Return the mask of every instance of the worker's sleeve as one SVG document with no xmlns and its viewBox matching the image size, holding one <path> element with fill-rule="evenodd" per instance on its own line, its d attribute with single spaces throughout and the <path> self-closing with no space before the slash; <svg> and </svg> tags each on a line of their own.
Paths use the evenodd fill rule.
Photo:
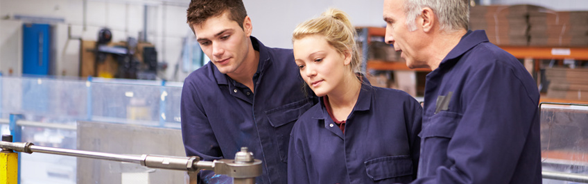
<svg viewBox="0 0 588 184">
<path fill-rule="evenodd" d="M 450 139 L 446 150 L 448 167 L 443 166 L 436 168 L 436 174 L 418 179 L 412 183 L 419 184 L 463 184 L 467 183 L 488 184 L 509 183 L 521 158 L 525 142 L 535 140 L 527 140 L 533 122 L 532 118 L 536 114 L 528 114 L 538 107 L 529 95 L 530 90 L 538 90 L 525 88 L 521 79 L 515 74 L 512 67 L 498 65 L 499 60 L 467 75 L 461 95 L 452 97 L 461 99 L 457 101 L 462 103 L 450 105 L 460 106 L 464 109 L 463 114 L 445 111 L 441 111 L 431 116 L 429 120 L 423 124 L 423 142 L 436 139 Z M 422 147 L 429 146 L 423 143 Z"/>
<path fill-rule="evenodd" d="M 419 102 L 411 97 L 405 104 L 404 110 L 405 112 L 405 122 L 407 129 L 407 135 L 408 135 L 411 154 L 413 165 L 413 175 L 414 179 L 416 179 L 418 167 L 419 158 L 420 154 L 420 137 L 417 135 L 421 132 L 422 124 L 422 107 Z"/>
<path fill-rule="evenodd" d="M 187 156 L 198 156 L 201 160 L 208 161 L 222 159 L 223 156 L 218 143 L 215 137 L 214 133 L 201 102 L 194 84 L 190 80 L 186 80 L 182 89 L 181 102 L 181 126 L 183 142 Z M 201 170 L 198 176 L 198 183 L 232 183 L 232 178 L 222 175 L 215 175 L 213 171 Z"/>
<path fill-rule="evenodd" d="M 311 183 L 308 172 L 310 172 L 306 163 L 305 156 L 305 151 L 304 147 L 308 144 L 298 136 L 299 134 L 296 126 L 292 129 L 289 146 L 288 161 L 288 184 L 298 184 L 307 183 L 305 184 Z M 299 120 L 296 124 L 302 123 Z"/>
</svg>

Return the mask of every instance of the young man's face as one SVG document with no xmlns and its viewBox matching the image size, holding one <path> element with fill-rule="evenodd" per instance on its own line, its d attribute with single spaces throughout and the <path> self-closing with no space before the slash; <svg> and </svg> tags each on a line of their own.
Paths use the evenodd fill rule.
<svg viewBox="0 0 588 184">
<path fill-rule="evenodd" d="M 200 24 L 196 25 L 192 25 L 197 39 L 204 53 L 210 58 L 212 63 L 218 68 L 221 73 L 226 74 L 238 72 L 247 56 L 250 43 L 251 27 L 251 22 L 249 17 L 246 17 L 242 29 L 238 23 L 230 19 L 228 11 L 225 11 L 222 15 L 209 18 Z"/>
<path fill-rule="evenodd" d="M 421 33 L 417 20 L 417 30 L 410 31 L 406 23 L 406 13 L 404 8 L 405 0 L 385 0 L 384 3 L 383 14 L 384 20 L 386 23 L 386 28 L 385 41 L 389 44 L 393 44 L 395 51 L 401 51 L 401 57 L 406 60 L 407 64 L 410 68 L 421 67 L 425 64 L 418 53 L 422 48 L 422 43 L 427 42 L 421 38 L 424 36 L 419 34 Z"/>
</svg>

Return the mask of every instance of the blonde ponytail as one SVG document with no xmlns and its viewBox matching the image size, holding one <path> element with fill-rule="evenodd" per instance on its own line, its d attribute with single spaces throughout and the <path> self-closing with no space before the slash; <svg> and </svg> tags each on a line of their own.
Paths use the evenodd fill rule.
<svg viewBox="0 0 588 184">
<path fill-rule="evenodd" d="M 310 35 L 319 35 L 324 36 L 328 43 L 336 49 L 341 55 L 350 50 L 352 55 L 351 66 L 352 71 L 356 73 L 361 72 L 361 56 L 356 43 L 355 40 L 357 34 L 346 13 L 340 10 L 332 8 L 330 8 L 321 14 L 321 16 L 304 22 L 297 26 L 294 31 L 292 41 L 298 40 Z"/>
</svg>

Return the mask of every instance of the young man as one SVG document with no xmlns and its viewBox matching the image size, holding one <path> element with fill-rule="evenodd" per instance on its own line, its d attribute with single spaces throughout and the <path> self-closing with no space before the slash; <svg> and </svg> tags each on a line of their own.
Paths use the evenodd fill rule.
<svg viewBox="0 0 588 184">
<path fill-rule="evenodd" d="M 208 64 L 190 74 L 185 80 L 182 93 L 181 108 L 182 135 L 187 156 L 198 156 L 202 159 L 209 161 L 222 158 L 233 159 L 241 147 L 247 147 L 256 159 L 263 161 L 263 174 L 255 179 L 257 184 L 279 184 L 287 182 L 287 159 L 289 136 L 292 126 L 299 116 L 314 104 L 315 98 L 308 90 L 304 90 L 298 68 L 293 60 L 292 50 L 286 49 L 268 48 L 251 35 L 252 25 L 241 0 L 192 0 L 187 11 L 187 19 L 203 51 L 211 60 Z M 210 171 L 200 171 L 199 183 L 229 183 L 231 178 L 215 174 Z"/>
<path fill-rule="evenodd" d="M 384 0 L 383 16 L 386 23 L 386 43 L 393 44 L 396 51 L 402 51 L 402 55 L 410 68 L 423 67 L 429 68 L 433 71 L 427 75 L 423 120 L 423 128 L 421 134 L 421 155 L 419 163 L 418 179 L 412 183 L 428 183 L 525 184 L 541 183 L 539 111 L 538 107 L 539 95 L 535 82 L 519 61 L 510 54 L 489 42 L 484 31 L 468 31 L 469 7 L 465 0 Z"/>
</svg>

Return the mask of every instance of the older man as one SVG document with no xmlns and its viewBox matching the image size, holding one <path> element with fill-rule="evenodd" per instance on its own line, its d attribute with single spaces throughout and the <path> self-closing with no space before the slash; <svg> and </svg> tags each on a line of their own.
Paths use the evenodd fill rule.
<svg viewBox="0 0 588 184">
<path fill-rule="evenodd" d="M 541 183 L 539 111 L 538 107 L 539 95 L 535 82 L 519 61 L 510 54 L 489 42 L 484 31 L 468 31 L 469 7 L 465 0 L 385 0 L 383 14 L 386 24 L 386 43 L 393 44 L 396 51 L 402 51 L 402 57 L 407 61 L 407 65 L 412 68 L 429 68 L 433 71 L 427 75 L 423 120 L 423 129 L 421 133 L 421 156 L 419 164 L 418 179 L 412 183 L 463 183 L 512 184 Z"/>
</svg>

